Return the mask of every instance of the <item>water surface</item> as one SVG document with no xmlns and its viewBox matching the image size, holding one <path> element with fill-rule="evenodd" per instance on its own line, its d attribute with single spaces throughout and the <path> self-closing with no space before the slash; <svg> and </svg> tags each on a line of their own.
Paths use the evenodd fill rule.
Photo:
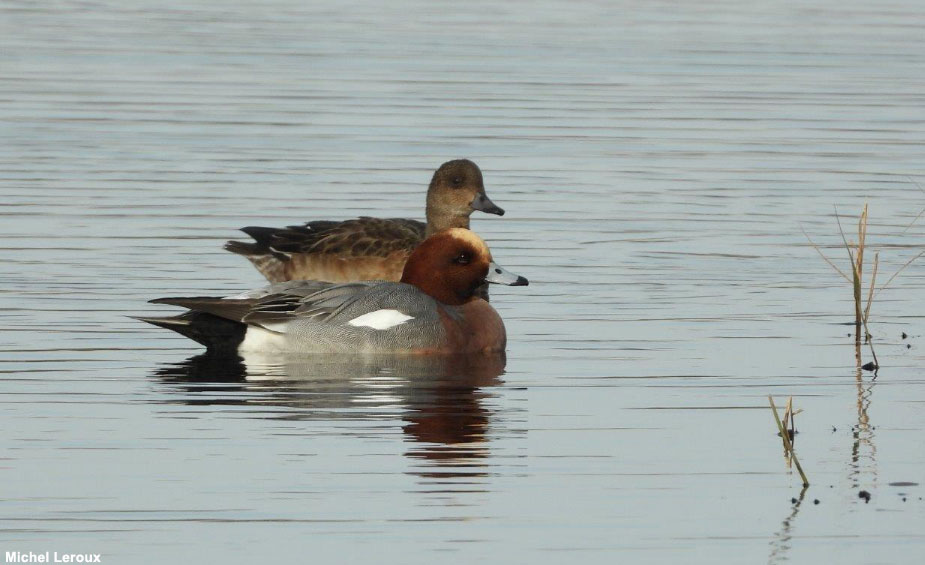
<svg viewBox="0 0 925 565">
<path fill-rule="evenodd" d="M 881 282 L 925 247 L 925 193 L 914 184 L 925 180 L 925 11 L 918 2 L 572 3 L 370 3 L 78 2 L 8 2 L 0 6 L 0 434 L 0 550 L 102 553 L 107 563 L 228 562 L 299 557 L 323 564 L 371 558 L 393 562 L 560 562 L 570 553 L 594 563 L 914 562 L 925 550 L 925 381 L 923 356 L 925 263 L 914 263 L 874 301 L 871 325 L 882 367 L 877 376 L 856 370 L 850 287 L 808 247 L 801 225 L 832 259 L 846 263 L 832 211 L 837 204 L 848 232 L 865 201 L 871 204 L 870 252 L 879 250 Z M 276 359 L 212 364 L 195 344 L 127 317 L 168 311 L 145 303 L 150 297 L 240 292 L 263 282 L 246 261 L 220 249 L 239 227 L 372 215 L 422 217 L 425 184 L 441 161 L 469 156 L 483 168 L 489 195 L 508 215 L 472 217 L 500 264 L 531 279 L 529 288 L 499 288 L 492 295 L 510 333 L 507 357 L 476 366 L 372 360 Z M 797 451 L 813 485 L 805 492 L 785 461 L 765 397 L 793 397 L 799 409 Z"/>
</svg>

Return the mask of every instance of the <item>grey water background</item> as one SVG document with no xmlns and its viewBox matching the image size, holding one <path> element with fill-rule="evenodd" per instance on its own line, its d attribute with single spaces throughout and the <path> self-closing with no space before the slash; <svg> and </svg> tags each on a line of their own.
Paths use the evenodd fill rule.
<svg viewBox="0 0 925 565">
<path fill-rule="evenodd" d="M 915 186 L 925 175 L 925 7 L 917 1 L 703 2 L 254 2 L 5 2 L 0 13 L 0 551 L 95 552 L 107 563 L 301 561 L 310 563 L 464 561 L 559 563 L 566 559 L 644 563 L 910 563 L 925 553 L 925 262 L 913 263 L 874 301 L 871 327 L 883 367 L 876 378 L 855 368 L 850 287 L 807 244 L 801 226 L 845 269 L 833 208 L 837 204 L 849 236 L 863 203 L 871 204 L 870 252 L 881 251 L 880 282 L 925 247 L 925 193 Z M 246 366 L 201 367 L 195 344 L 127 317 L 167 311 L 145 302 L 158 296 L 234 293 L 263 284 L 248 262 L 220 248 L 241 227 L 371 215 L 422 217 L 424 188 L 437 164 L 462 156 L 482 166 L 489 194 L 509 214 L 472 217 L 500 264 L 531 279 L 531 287 L 495 289 L 492 300 L 508 325 L 506 367 L 440 367 L 376 360 L 264 359 Z M 767 403 L 768 393 L 799 407 L 797 451 L 813 485 L 801 496 L 800 479 L 787 468 Z"/>
</svg>

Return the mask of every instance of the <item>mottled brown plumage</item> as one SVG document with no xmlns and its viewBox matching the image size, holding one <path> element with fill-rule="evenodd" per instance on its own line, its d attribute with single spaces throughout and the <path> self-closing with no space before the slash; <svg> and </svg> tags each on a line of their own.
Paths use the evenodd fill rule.
<svg viewBox="0 0 925 565">
<path fill-rule="evenodd" d="M 453 227 L 469 228 L 469 215 L 475 210 L 501 215 L 505 212 L 486 197 L 481 170 L 470 160 L 457 160 L 444 163 L 434 174 L 427 193 L 427 223 L 401 218 L 386 219 L 367 217 L 343 221 L 313 221 L 302 225 L 283 228 L 247 227 L 241 230 L 255 239 L 254 243 L 229 241 L 224 248 L 248 258 L 271 283 L 293 280 L 315 280 L 331 282 L 347 282 L 359 280 L 399 280 L 406 262 L 412 251 L 429 235 Z"/>
</svg>

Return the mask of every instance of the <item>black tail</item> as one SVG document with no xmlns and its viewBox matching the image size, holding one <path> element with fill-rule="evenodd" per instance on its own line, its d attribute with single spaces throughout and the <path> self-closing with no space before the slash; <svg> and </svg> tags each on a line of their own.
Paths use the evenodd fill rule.
<svg viewBox="0 0 925 565">
<path fill-rule="evenodd" d="M 272 254 L 272 250 L 255 243 L 250 243 L 231 240 L 226 242 L 224 246 L 225 250 L 248 257 L 253 256 L 260 256 L 268 254 Z"/>
<path fill-rule="evenodd" d="M 274 238 L 278 233 L 286 229 L 255 226 L 249 226 L 240 229 L 240 230 L 253 238 L 259 245 L 267 247 L 271 245 Z"/>
<path fill-rule="evenodd" d="M 312 247 L 316 243 L 343 226 L 345 222 L 321 220 L 306 223 L 302 225 L 293 225 L 282 228 L 275 228 L 256 226 L 248 226 L 240 229 L 254 239 L 255 243 L 246 243 L 234 241 L 230 241 L 224 246 L 227 250 L 247 256 L 269 254 L 283 261 L 289 260 L 287 253 L 297 253 L 304 252 Z"/>
<path fill-rule="evenodd" d="M 205 346 L 209 354 L 224 355 L 236 355 L 238 347 L 244 339 L 247 328 L 245 324 L 198 311 L 189 311 L 178 316 L 159 318 L 138 317 L 137 319 L 164 328 L 172 330 Z"/>
<path fill-rule="evenodd" d="M 225 250 L 244 256 L 271 282 L 281 282 L 290 280 L 292 273 L 287 272 L 287 265 L 290 261 L 290 254 L 311 253 L 314 245 L 343 223 L 336 221 L 315 221 L 300 225 L 290 226 L 283 228 L 275 228 L 250 226 L 240 229 L 253 238 L 255 242 L 227 241 L 224 247 Z"/>
<path fill-rule="evenodd" d="M 288 256 L 273 249 L 273 242 L 277 234 L 286 230 L 282 229 L 254 226 L 251 226 L 240 229 L 256 241 L 255 242 L 227 241 L 224 247 L 225 250 L 251 258 L 266 256 L 271 256 L 276 259 L 282 261 L 289 261 Z"/>
</svg>

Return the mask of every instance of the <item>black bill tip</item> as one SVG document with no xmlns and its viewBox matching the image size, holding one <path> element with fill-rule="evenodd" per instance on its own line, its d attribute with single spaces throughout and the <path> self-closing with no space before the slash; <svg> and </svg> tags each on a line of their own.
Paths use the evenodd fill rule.
<svg viewBox="0 0 925 565">
<path fill-rule="evenodd" d="M 491 261 L 485 280 L 486 282 L 494 284 L 501 284 L 509 286 L 528 286 L 528 280 L 524 277 L 506 270 L 495 263 Z"/>
<path fill-rule="evenodd" d="M 475 197 L 471 204 L 472 209 L 495 215 L 503 216 L 506 211 L 493 203 L 484 193 L 481 193 Z"/>
</svg>

